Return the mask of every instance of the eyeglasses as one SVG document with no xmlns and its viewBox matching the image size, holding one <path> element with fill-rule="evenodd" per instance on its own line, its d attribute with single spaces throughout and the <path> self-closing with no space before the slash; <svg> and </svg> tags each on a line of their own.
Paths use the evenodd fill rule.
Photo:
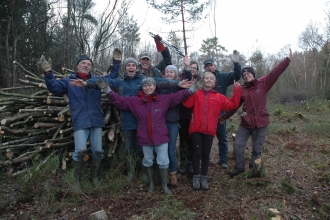
<svg viewBox="0 0 330 220">
<path fill-rule="evenodd" d="M 191 67 L 191 69 L 193 69 L 197 70 L 197 67 Z"/>
<path fill-rule="evenodd" d="M 253 74 L 247 71 L 246 71 L 244 72 L 243 73 L 243 78 L 250 74 Z"/>
</svg>

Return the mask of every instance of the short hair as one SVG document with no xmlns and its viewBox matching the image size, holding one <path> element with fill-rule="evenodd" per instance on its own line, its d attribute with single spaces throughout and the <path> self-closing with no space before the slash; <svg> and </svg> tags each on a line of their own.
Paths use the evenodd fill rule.
<svg viewBox="0 0 330 220">
<path fill-rule="evenodd" d="M 197 71 L 199 71 L 199 66 L 197 62 L 196 61 L 192 61 L 191 60 L 190 65 L 196 64 L 197 66 Z"/>
<path fill-rule="evenodd" d="M 153 85 L 156 86 L 156 82 L 154 78 L 150 77 L 147 77 L 143 79 L 141 83 L 142 85 L 142 87 L 146 85 L 151 86 L 149 85 Z"/>
</svg>

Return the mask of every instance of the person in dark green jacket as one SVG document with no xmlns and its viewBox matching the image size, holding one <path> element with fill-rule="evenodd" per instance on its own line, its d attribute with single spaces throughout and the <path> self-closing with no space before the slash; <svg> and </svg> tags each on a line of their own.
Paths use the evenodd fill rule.
<svg viewBox="0 0 330 220">
<path fill-rule="evenodd" d="M 233 85 L 234 81 L 238 81 L 241 77 L 241 65 L 239 62 L 239 54 L 235 49 L 233 54 L 229 55 L 234 64 L 234 71 L 226 73 L 216 70 L 216 64 L 212 58 L 207 58 L 204 62 L 204 70 L 207 72 L 211 72 L 216 76 L 216 81 L 214 89 L 220 93 L 226 96 L 228 86 Z M 222 124 L 218 124 L 216 135 L 217 135 L 219 151 L 219 164 L 222 168 L 227 169 L 228 167 L 227 163 L 228 151 L 228 144 L 226 132 L 226 123 Z"/>
<path fill-rule="evenodd" d="M 144 75 L 150 77 L 161 77 L 162 74 L 164 74 L 165 69 L 168 65 L 172 65 L 171 57 L 169 49 L 162 44 L 164 43 L 161 43 L 162 38 L 160 36 L 156 35 L 154 39 L 156 44 L 157 50 L 159 52 L 161 52 L 163 59 L 155 66 L 151 65 L 152 61 L 151 54 L 147 52 L 142 52 L 139 56 L 139 63 L 138 68 L 140 72 L 141 75 Z"/>
</svg>

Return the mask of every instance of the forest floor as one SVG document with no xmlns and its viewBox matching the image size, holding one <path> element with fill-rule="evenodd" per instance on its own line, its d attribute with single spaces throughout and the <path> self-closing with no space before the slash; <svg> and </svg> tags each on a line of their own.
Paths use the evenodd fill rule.
<svg viewBox="0 0 330 220">
<path fill-rule="evenodd" d="M 233 178 L 228 175 L 229 170 L 234 167 L 233 144 L 232 135 L 236 130 L 239 123 L 239 117 L 234 115 L 233 120 L 227 122 L 229 145 L 228 170 L 221 168 L 218 164 L 218 153 L 216 137 L 213 144 L 208 178 L 210 189 L 206 191 L 192 189 L 192 174 L 184 175 L 178 174 L 178 187 L 170 187 L 174 195 L 168 196 L 163 194 L 159 187 L 159 180 L 156 168 L 155 175 L 156 187 L 154 193 L 147 193 L 142 177 L 138 174 L 133 183 L 126 182 L 124 170 L 124 163 L 120 156 L 109 158 L 104 161 L 101 174 L 102 182 L 98 188 L 94 189 L 88 177 L 89 167 L 85 165 L 83 183 L 84 195 L 76 194 L 72 186 L 73 176 L 72 166 L 68 170 L 54 169 L 58 171 L 53 173 L 54 167 L 58 166 L 58 158 L 50 161 L 36 172 L 18 177 L 8 178 L 5 174 L 5 168 L 0 172 L 0 219 L 88 219 L 89 215 L 103 209 L 111 219 L 249 219 L 330 219 L 330 104 L 326 101 L 315 102 L 303 106 L 299 105 L 295 106 L 274 104 L 270 106 L 272 123 L 268 129 L 268 135 L 263 149 L 262 160 L 266 168 L 266 175 L 260 178 L 249 178 L 248 162 L 251 155 L 251 140 L 249 140 L 245 154 L 247 171 Z"/>
</svg>

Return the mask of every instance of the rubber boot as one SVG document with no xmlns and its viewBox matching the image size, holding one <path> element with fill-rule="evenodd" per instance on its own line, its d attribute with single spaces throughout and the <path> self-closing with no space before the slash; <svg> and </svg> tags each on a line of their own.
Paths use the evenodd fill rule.
<svg viewBox="0 0 330 220">
<path fill-rule="evenodd" d="M 74 187 L 77 192 L 82 192 L 81 185 L 81 175 L 83 167 L 84 161 L 82 160 L 78 160 L 80 161 L 76 161 L 72 162 L 74 163 Z"/>
<path fill-rule="evenodd" d="M 167 185 L 168 179 L 168 175 L 167 171 L 168 173 L 167 169 L 159 169 L 159 171 L 161 179 L 161 187 L 165 194 L 170 195 L 172 194 L 172 191 L 168 189 Z"/>
<path fill-rule="evenodd" d="M 74 187 L 77 192 L 82 192 L 81 183 L 81 179 L 82 173 L 84 162 L 84 158 L 87 154 L 87 151 L 79 151 L 77 157 L 77 161 L 74 160 L 73 162 L 74 168 Z"/>
<path fill-rule="evenodd" d="M 154 183 L 153 170 L 153 166 L 147 167 L 143 166 L 146 172 L 146 174 L 149 180 L 149 183 L 148 192 L 153 192 L 154 190 Z"/>
<path fill-rule="evenodd" d="M 143 181 L 145 184 L 149 184 L 149 179 L 147 175 L 147 171 L 145 165 L 144 167 L 143 164 L 141 169 Z"/>
<path fill-rule="evenodd" d="M 134 172 L 132 164 L 132 159 L 127 157 L 126 160 L 127 178 L 126 176 L 126 178 L 128 182 L 132 182 L 134 179 Z"/>
<path fill-rule="evenodd" d="M 99 170 L 101 162 L 102 159 L 97 159 L 93 158 L 91 164 L 91 176 L 95 187 L 97 187 L 99 183 Z"/>
</svg>

